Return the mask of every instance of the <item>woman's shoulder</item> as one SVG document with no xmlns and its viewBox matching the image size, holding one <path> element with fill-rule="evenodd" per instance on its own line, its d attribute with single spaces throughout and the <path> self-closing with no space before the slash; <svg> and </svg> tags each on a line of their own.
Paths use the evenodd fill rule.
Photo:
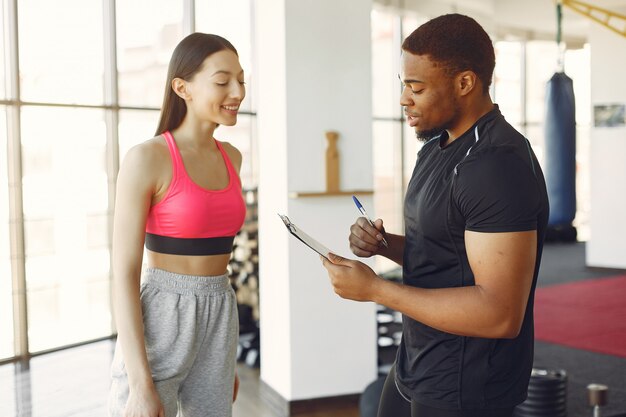
<svg viewBox="0 0 626 417">
<path fill-rule="evenodd" d="M 222 146 L 226 152 L 233 153 L 240 153 L 240 151 L 233 145 L 229 142 L 223 141 L 216 139 Z"/>
<path fill-rule="evenodd" d="M 167 143 L 161 135 L 159 135 L 131 147 L 125 155 L 124 160 L 131 160 L 135 163 L 145 164 L 150 165 L 163 163 L 164 159 L 169 159 L 169 152 Z"/>
<path fill-rule="evenodd" d="M 228 142 L 220 141 L 219 142 L 222 146 L 224 150 L 227 154 L 233 164 L 240 165 L 242 160 L 242 155 L 240 151 L 235 146 Z"/>
<path fill-rule="evenodd" d="M 167 144 L 161 135 L 159 135 L 132 146 L 124 156 L 122 165 L 131 165 L 144 171 L 148 169 L 153 172 L 159 167 L 163 166 L 164 163 L 169 163 L 170 156 Z"/>
</svg>

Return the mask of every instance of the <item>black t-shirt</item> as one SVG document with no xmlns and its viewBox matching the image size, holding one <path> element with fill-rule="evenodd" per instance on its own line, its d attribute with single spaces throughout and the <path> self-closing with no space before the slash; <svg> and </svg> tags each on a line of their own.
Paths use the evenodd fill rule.
<svg viewBox="0 0 626 417">
<path fill-rule="evenodd" d="M 492 339 L 460 336 L 440 331 L 404 316 L 402 341 L 398 350 L 396 366 L 397 382 L 415 401 L 431 407 L 446 409 L 478 409 L 511 407 L 525 400 L 533 359 L 533 301 L 549 208 L 543 174 L 528 141 L 506 122 L 496 106 L 464 134 L 444 148 L 447 132 L 423 145 L 419 153 L 405 199 L 405 247 L 403 261 L 403 282 L 407 285 L 424 288 L 443 288 L 475 285 L 474 277 L 467 258 L 464 237 L 465 230 L 489 233 L 538 230 L 537 259 L 532 286 L 521 330 L 515 339 Z"/>
</svg>

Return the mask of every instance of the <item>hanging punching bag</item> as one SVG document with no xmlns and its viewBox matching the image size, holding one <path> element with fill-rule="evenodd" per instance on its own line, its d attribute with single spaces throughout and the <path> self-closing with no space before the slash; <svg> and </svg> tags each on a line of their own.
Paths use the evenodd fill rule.
<svg viewBox="0 0 626 417">
<path fill-rule="evenodd" d="M 575 105 L 572 79 L 563 72 L 556 72 L 547 83 L 546 90 L 545 144 L 546 148 L 546 182 L 550 206 L 550 212 L 548 224 L 548 236 L 549 240 L 559 240 L 572 241 L 576 239 L 576 231 L 572 224 L 576 213 L 576 136 Z"/>
<path fill-rule="evenodd" d="M 576 137 L 575 104 L 572 79 L 563 72 L 564 56 L 564 45 L 561 41 L 561 30 L 562 12 L 560 1 L 557 5 L 557 44 L 560 50 L 558 70 L 546 84 L 546 109 L 544 126 L 546 154 L 545 166 L 546 182 L 550 206 L 550 212 L 546 240 L 576 241 L 576 230 L 572 225 L 576 212 Z"/>
</svg>

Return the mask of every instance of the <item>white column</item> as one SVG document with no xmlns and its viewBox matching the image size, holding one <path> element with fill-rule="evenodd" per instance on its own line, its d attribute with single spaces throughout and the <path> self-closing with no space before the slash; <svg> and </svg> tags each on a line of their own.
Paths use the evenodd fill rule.
<svg viewBox="0 0 626 417">
<path fill-rule="evenodd" d="M 352 257 L 348 247 L 349 227 L 359 215 L 350 196 L 289 197 L 293 192 L 323 192 L 325 187 L 325 131 L 334 130 L 339 133 L 340 185 L 343 190 L 371 190 L 373 181 L 372 154 L 370 0 L 259 0 L 255 3 L 256 19 L 259 155 L 260 159 L 259 206 L 260 294 L 261 338 L 261 379 L 287 401 L 336 396 L 359 393 L 376 377 L 376 329 L 374 304 L 342 300 L 334 293 L 318 256 L 288 234 L 276 212 L 288 215 L 292 221 L 340 255 Z M 372 196 L 365 196 L 360 200 L 372 212 L 373 206 Z"/>
<path fill-rule="evenodd" d="M 588 266 L 622 268 L 626 268 L 626 222 L 625 218 L 626 208 L 626 194 L 625 190 L 626 178 L 626 125 L 617 127 L 592 127 L 590 145 L 591 206 L 590 221 L 590 239 L 587 243 L 586 261 Z M 626 85 L 623 81 L 623 72 L 626 65 L 626 39 L 593 22 L 590 30 L 591 62 L 591 105 L 614 104 L 626 105 Z M 615 11 L 624 13 L 624 9 Z"/>
</svg>

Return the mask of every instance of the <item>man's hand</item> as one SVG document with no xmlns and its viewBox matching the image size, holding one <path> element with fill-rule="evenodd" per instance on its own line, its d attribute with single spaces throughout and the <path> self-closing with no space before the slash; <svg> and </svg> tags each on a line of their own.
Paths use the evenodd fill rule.
<svg viewBox="0 0 626 417">
<path fill-rule="evenodd" d="M 349 260 L 331 253 L 329 256 L 330 261 L 322 257 L 323 266 L 327 269 L 330 279 L 335 291 L 340 297 L 357 301 L 372 301 L 377 291 L 377 285 L 381 280 L 370 267 L 359 261 Z"/>
<path fill-rule="evenodd" d="M 360 257 L 369 257 L 378 254 L 382 244 L 384 229 L 382 219 L 377 219 L 374 223 L 375 227 L 371 226 L 365 217 L 359 217 L 355 223 L 351 226 L 349 239 L 351 252 Z"/>
</svg>

